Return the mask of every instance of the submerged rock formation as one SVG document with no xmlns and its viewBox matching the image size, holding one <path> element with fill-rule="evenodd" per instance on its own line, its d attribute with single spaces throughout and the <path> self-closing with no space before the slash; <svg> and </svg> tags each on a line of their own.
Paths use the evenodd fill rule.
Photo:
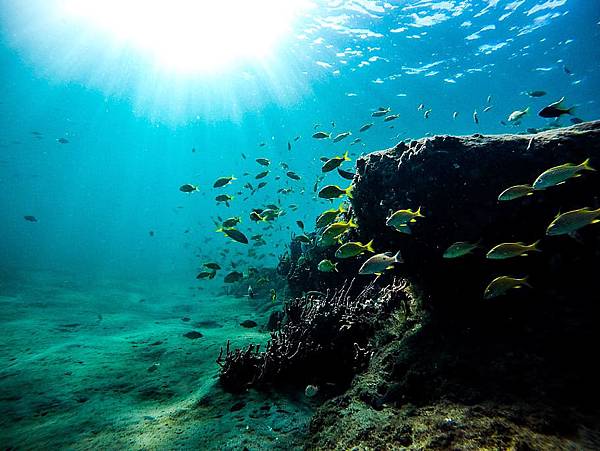
<svg viewBox="0 0 600 451">
<path fill-rule="evenodd" d="M 358 175 L 353 193 L 354 214 L 360 226 L 360 237 L 375 240 L 376 249 L 392 250 L 401 249 L 405 262 L 402 272 L 422 282 L 428 292 L 447 305 L 446 298 L 453 298 L 452 308 L 462 300 L 479 300 L 490 277 L 505 272 L 530 276 L 530 283 L 536 287 L 534 296 L 550 294 L 562 297 L 573 297 L 576 289 L 589 294 L 589 279 L 594 272 L 581 261 L 597 256 L 599 232 L 592 227 L 579 231 L 577 240 L 567 237 L 545 237 L 546 228 L 558 213 L 584 207 L 599 208 L 600 178 L 597 174 L 588 172 L 559 186 L 536 192 L 530 196 L 503 202 L 498 200 L 499 194 L 508 187 L 520 184 L 532 184 L 538 175 L 548 168 L 569 162 L 578 164 L 590 157 L 593 165 L 600 169 L 600 121 L 531 135 L 470 136 L 466 137 L 438 136 L 400 144 L 391 149 L 366 156 L 357 162 Z M 518 241 L 531 243 L 540 239 L 543 252 L 531 258 L 494 262 L 482 257 L 494 244 Z M 426 218 L 411 225 L 412 235 L 397 233 L 384 225 L 389 210 L 421 207 Z M 480 242 L 480 251 L 469 257 L 450 261 L 441 257 L 445 249 L 456 241 Z M 548 280 L 565 278 L 565 271 L 569 272 L 570 283 L 548 284 Z M 523 292 L 528 299 L 532 293 Z"/>
<path fill-rule="evenodd" d="M 369 327 L 357 336 L 344 334 L 339 320 L 322 323 L 317 329 L 310 295 L 292 300 L 296 317 L 289 310 L 280 336 L 275 335 L 267 353 L 255 354 L 253 350 L 229 352 L 223 364 L 222 382 L 231 384 L 318 384 L 332 379 L 332 366 L 322 365 L 340 350 L 367 349 L 359 365 L 348 364 L 350 357 L 334 362 L 333 367 L 348 372 L 349 389 L 328 401 L 317 411 L 311 425 L 310 449 L 392 449 L 405 447 L 419 449 L 551 449 L 600 444 L 599 434 L 594 433 L 600 423 L 600 400 L 595 345 L 600 342 L 599 314 L 600 298 L 595 282 L 600 266 L 600 225 L 588 225 L 571 236 L 545 236 L 546 228 L 558 213 L 585 207 L 600 208 L 600 174 L 589 171 L 560 185 L 512 201 L 500 202 L 497 196 L 509 186 L 532 183 L 543 170 L 565 163 L 580 163 L 590 157 L 592 167 L 600 168 L 600 121 L 529 135 L 513 135 L 424 138 L 358 159 L 351 212 L 359 227 L 348 234 L 346 240 L 374 241 L 377 252 L 401 250 L 405 262 L 373 281 L 373 276 L 356 276 L 364 257 L 339 261 L 339 272 L 316 278 L 311 277 L 321 257 L 333 258 L 334 248 L 307 247 L 300 253 L 296 248 L 285 269 L 296 286 L 301 279 L 335 291 L 356 277 L 353 288 L 336 301 L 329 296 L 317 297 L 323 312 L 335 312 L 342 304 L 349 312 L 360 313 L 357 306 L 367 299 L 358 295 L 369 285 L 369 305 L 379 306 L 384 293 L 395 293 L 399 299 L 410 299 L 410 309 L 398 302 L 380 315 L 376 310 L 365 311 Z M 541 252 L 504 260 L 487 260 L 484 253 L 501 242 L 537 242 Z M 532 288 L 513 289 L 499 298 L 483 299 L 485 286 L 500 275 L 527 277 Z M 403 234 L 385 225 L 390 210 L 422 207 L 425 217 L 411 225 L 412 234 Z M 443 259 L 444 250 L 455 241 L 477 242 L 479 246 L 473 253 L 457 259 Z M 272 350 L 281 358 L 265 373 Z M 290 353 L 281 351 L 283 342 Z"/>
</svg>

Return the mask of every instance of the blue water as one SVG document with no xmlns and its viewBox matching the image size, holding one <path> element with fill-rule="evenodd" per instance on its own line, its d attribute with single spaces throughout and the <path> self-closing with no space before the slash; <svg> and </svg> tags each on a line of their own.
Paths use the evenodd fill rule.
<svg viewBox="0 0 600 451">
<path fill-rule="evenodd" d="M 513 110 L 531 106 L 532 112 L 565 95 L 568 105 L 578 104 L 577 116 L 585 120 L 598 119 L 600 9 L 597 3 L 582 0 L 509 2 L 503 1 L 397 2 L 321 2 L 315 9 L 303 10 L 269 60 L 272 67 L 243 62 L 208 78 L 156 73 L 133 58 L 130 64 L 96 48 L 89 49 L 54 32 L 57 36 L 34 35 L 44 22 L 34 3 L 28 4 L 2 1 L 1 91 L 0 116 L 2 120 L 0 175 L 3 232 L 0 236 L 3 266 L 74 269 L 93 273 L 110 272 L 138 274 L 177 272 L 193 275 L 195 267 L 194 249 L 201 243 L 205 254 L 216 253 L 227 241 L 216 233 L 210 217 L 242 215 L 244 230 L 259 232 L 246 218 L 251 208 L 282 199 L 283 205 L 295 203 L 301 208 L 279 219 L 265 249 L 267 263 L 274 264 L 288 240 L 296 218 L 308 223 L 328 203 L 315 201 L 312 188 L 320 166 L 319 156 L 341 154 L 356 136 L 365 143 L 350 148 L 355 155 L 392 146 L 401 139 L 437 134 L 497 133 L 545 126 L 547 121 L 532 114 L 517 128 L 500 125 Z M 255 157 L 270 157 L 273 168 L 266 187 L 246 201 L 234 193 L 245 192 L 243 172 L 259 173 Z M 230 208 L 215 205 L 212 183 L 217 176 L 234 174 L 239 178 L 227 191 L 236 196 Z M 356 129 L 371 120 L 370 113 L 379 106 L 389 106 L 401 116 L 390 130 L 380 122 L 365 134 Z M 335 145 L 310 139 L 316 122 L 326 131 L 353 131 L 355 135 Z M 300 183 L 288 180 L 277 164 L 283 161 L 304 178 Z M 200 184 L 200 192 L 187 196 L 176 189 L 183 183 Z M 520 93 L 530 90 L 547 90 L 547 96 L 533 100 Z M 422 103 L 433 112 L 427 121 L 416 107 Z M 275 192 L 285 185 L 296 191 L 284 197 Z M 301 138 L 288 153 L 287 142 L 300 134 Z M 479 39 L 467 38 L 490 24 L 496 28 L 479 32 Z M 34 224 L 22 221 L 28 213 L 40 221 Z M 487 96 L 491 96 L 493 108 L 484 114 Z M 471 119 L 476 108 L 480 117 L 479 127 Z M 334 173 L 325 182 L 343 183 Z M 71 142 L 61 145 L 55 141 L 63 136 Z M 34 131 L 41 133 L 41 140 L 30 134 Z M 485 45 L 501 48 L 485 51 Z"/>
<path fill-rule="evenodd" d="M 212 71 L 210 58 L 203 63 L 208 70 L 182 73 L 139 55 L 134 47 L 116 45 L 107 35 L 57 13 L 65 2 L 0 0 L 0 209 L 1 213 L 0 262 L 6 287 L 17 274 L 56 272 L 85 280 L 180 281 L 183 291 L 200 286 L 213 293 L 222 291 L 224 270 L 212 281 L 195 281 L 202 261 L 217 261 L 223 268 L 275 267 L 301 221 L 312 231 L 315 217 L 333 204 L 317 197 L 314 188 L 322 163 L 319 159 L 349 152 L 353 162 L 342 166 L 351 172 L 355 159 L 362 154 L 388 148 L 403 140 L 438 134 L 507 133 L 547 127 L 551 122 L 536 115 L 540 109 L 564 96 L 567 106 L 577 105 L 576 117 L 586 121 L 600 118 L 600 2 L 583 0 L 316 1 L 300 5 L 264 59 L 239 57 Z M 267 244 L 259 247 L 239 245 L 216 231 L 215 219 L 242 216 L 240 228 L 248 237 L 262 233 Z M 203 50 L 225 39 L 242 42 L 247 38 L 228 25 L 227 18 L 212 39 L 184 44 L 193 49 L 188 58 L 201 58 Z M 253 223 L 248 217 L 253 208 L 263 208 L 267 204 L 277 204 L 286 213 L 271 223 Z M 350 130 L 353 135 L 338 143 L 310 138 L 317 129 L 337 134 Z M 530 106 L 531 112 L 519 125 L 503 124 L 511 112 Z M 401 117 L 388 123 L 370 115 L 379 107 L 389 107 Z M 265 169 L 254 161 L 261 156 L 271 159 L 270 175 L 260 181 L 253 177 Z M 217 177 L 233 175 L 238 179 L 224 189 L 211 188 Z M 345 187 L 350 183 L 332 171 L 318 186 L 332 183 Z M 178 189 L 184 183 L 199 185 L 199 191 L 187 195 Z M 229 207 L 215 202 L 217 194 L 234 195 Z M 248 181 L 255 187 L 262 180 L 269 183 L 252 195 L 244 185 Z M 288 178 L 281 162 L 302 177 L 299 182 Z M 546 90 L 544 97 L 530 98 L 524 91 Z M 369 121 L 376 124 L 363 134 L 357 130 Z M 568 126 L 572 116 L 564 116 L 558 124 Z M 280 188 L 293 188 L 290 194 L 277 193 Z M 473 123 L 473 111 L 478 110 L 479 124 Z M 25 221 L 25 215 L 34 215 L 38 222 Z M 235 1 L 229 13 L 236 16 Z M 349 145 L 357 137 L 363 142 Z"/>
</svg>

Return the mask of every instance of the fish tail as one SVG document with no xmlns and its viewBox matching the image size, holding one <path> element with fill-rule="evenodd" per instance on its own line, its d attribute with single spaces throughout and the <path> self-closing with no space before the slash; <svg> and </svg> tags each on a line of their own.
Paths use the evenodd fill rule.
<svg viewBox="0 0 600 451">
<path fill-rule="evenodd" d="M 371 240 L 365 245 L 365 249 L 370 252 L 374 253 L 375 252 L 373 246 L 373 240 Z"/>
<path fill-rule="evenodd" d="M 592 167 L 590 165 L 590 158 L 588 157 L 580 166 L 582 170 L 597 171 Z"/>
<path fill-rule="evenodd" d="M 525 278 L 519 279 L 522 285 L 531 288 L 533 288 L 531 284 L 528 281 L 528 276 L 523 277 Z"/>
<path fill-rule="evenodd" d="M 418 210 L 416 211 L 415 216 L 420 217 L 425 217 L 421 212 L 421 208 L 423 207 L 419 206 Z"/>
<path fill-rule="evenodd" d="M 346 151 L 343 156 L 344 161 L 351 161 L 351 160 L 348 156 L 348 151 Z"/>
<path fill-rule="evenodd" d="M 224 232 L 224 229 L 223 228 L 220 228 L 216 229 L 217 234 L 218 233 L 221 232 Z"/>
<path fill-rule="evenodd" d="M 400 251 L 397 251 L 393 258 L 395 263 L 403 263 L 403 259 L 401 255 Z"/>
<path fill-rule="evenodd" d="M 524 115 L 525 114 L 528 114 L 530 110 L 530 107 L 529 106 L 524 109 L 526 110 L 523 110 Z"/>
<path fill-rule="evenodd" d="M 348 222 L 348 228 L 357 228 L 358 226 L 354 221 L 353 223 L 353 218 L 351 218 Z"/>
<path fill-rule="evenodd" d="M 352 193 L 353 189 L 353 185 L 352 184 L 349 186 L 344 190 L 347 196 L 351 199 L 353 198 Z"/>
<path fill-rule="evenodd" d="M 538 246 L 541 240 L 537 239 L 539 240 L 537 240 L 529 246 L 528 246 L 530 249 L 531 250 L 539 252 L 541 252 L 541 250 Z"/>
<path fill-rule="evenodd" d="M 577 107 L 578 106 L 572 106 L 566 110 L 566 113 L 570 115 L 574 115 L 576 113 Z"/>
</svg>

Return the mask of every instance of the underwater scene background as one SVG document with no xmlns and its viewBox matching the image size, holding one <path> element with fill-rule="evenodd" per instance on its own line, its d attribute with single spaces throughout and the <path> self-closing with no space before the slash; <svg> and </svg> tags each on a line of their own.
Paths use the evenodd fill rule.
<svg viewBox="0 0 600 451">
<path fill-rule="evenodd" d="M 372 0 L 223 2 L 212 6 L 199 2 L 28 1 L 0 0 L 0 210 L 2 214 L 0 241 L 0 444 L 6 449 L 326 449 L 347 446 L 307 438 L 318 426 L 308 427 L 316 408 L 346 389 L 353 374 L 339 380 L 284 380 L 281 389 L 224 390 L 219 381 L 221 366 L 214 362 L 230 339 L 232 349 L 268 342 L 276 327 L 267 323 L 289 321 L 291 301 L 313 291 L 323 294 L 347 287 L 343 279 L 320 280 L 317 287 L 297 277 L 289 287 L 285 263 L 317 242 L 315 220 L 324 210 L 350 207 L 350 195 L 319 195 L 328 184 L 344 189 L 360 178 L 355 163 L 361 156 L 433 135 L 533 134 L 600 119 L 600 3 L 594 0 L 514 0 L 384 1 Z M 585 441 L 573 442 L 574 449 L 594 448 L 600 442 L 594 425 L 582 421 Z M 561 99 L 570 112 L 549 118 L 537 113 Z M 499 164 L 485 178 L 490 181 L 520 169 Z M 415 449 L 445 449 L 448 443 L 418 442 L 413 436 Z M 582 158 L 600 164 L 592 149 L 577 149 Z M 323 164 L 347 153 L 348 160 L 337 161 L 330 172 L 322 172 Z M 398 449 L 412 445 L 382 441 L 377 449 Z M 432 187 L 450 185 L 450 179 L 429 178 Z M 380 237 L 376 252 L 395 251 Z M 315 274 L 338 272 L 314 262 Z M 598 251 L 597 226 L 590 225 L 593 247 Z M 559 419 L 544 431 L 560 435 Z M 363 204 L 362 210 L 383 206 L 385 200 Z M 598 209 L 598 192 L 588 192 L 597 204 L 579 205 Z M 374 193 L 385 199 L 386 181 Z M 377 237 L 359 232 L 362 244 Z M 512 444 L 503 442 L 487 449 L 503 449 Z M 222 222 L 238 217 L 229 228 Z M 361 276 L 364 285 L 375 276 Z M 369 198 L 360 190 L 357 200 Z"/>
</svg>

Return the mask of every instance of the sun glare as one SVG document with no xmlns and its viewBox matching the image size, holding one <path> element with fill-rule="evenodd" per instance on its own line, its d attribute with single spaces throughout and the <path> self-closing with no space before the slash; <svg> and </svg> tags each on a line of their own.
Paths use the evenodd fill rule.
<svg viewBox="0 0 600 451">
<path fill-rule="evenodd" d="M 62 0 L 60 13 L 63 19 L 80 26 L 87 32 L 96 32 L 109 39 L 111 44 L 136 52 L 161 70 L 183 74 L 214 73 L 241 62 L 256 62 L 268 57 L 289 32 L 294 18 L 301 11 L 302 0 L 150 0 Z"/>
</svg>

